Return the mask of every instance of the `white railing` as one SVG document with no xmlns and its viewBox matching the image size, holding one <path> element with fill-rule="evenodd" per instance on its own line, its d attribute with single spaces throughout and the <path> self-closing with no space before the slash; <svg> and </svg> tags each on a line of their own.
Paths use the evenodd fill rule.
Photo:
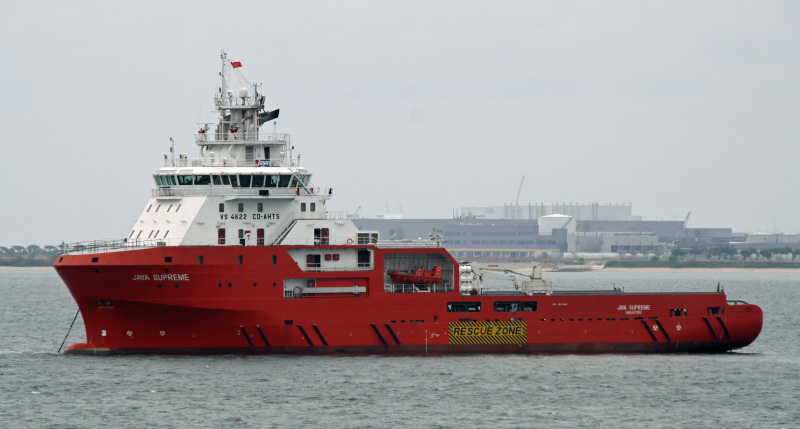
<svg viewBox="0 0 800 429">
<path fill-rule="evenodd" d="M 243 160 L 230 158 L 227 159 L 217 158 L 212 159 L 208 158 L 181 158 L 175 159 L 165 158 L 163 167 L 255 167 L 254 162 L 253 164 L 247 163 Z M 269 167 L 288 167 L 299 166 L 299 159 L 295 158 L 284 158 L 280 159 L 272 159 L 269 163 Z M 266 167 L 264 164 L 258 167 Z"/>
<path fill-rule="evenodd" d="M 342 237 L 330 237 L 325 239 L 319 238 L 288 238 L 283 240 L 280 245 L 312 246 L 320 247 L 329 246 L 354 245 L 366 245 L 364 244 L 359 244 L 354 238 Z"/>
<path fill-rule="evenodd" d="M 237 238 L 227 239 L 224 245 L 219 243 L 217 238 L 187 240 L 178 238 L 156 239 L 126 239 L 106 239 L 80 242 L 68 244 L 63 242 L 61 246 L 61 254 L 88 254 L 141 249 L 146 248 L 171 246 L 243 246 Z M 317 247 L 351 245 L 364 246 L 370 244 L 360 243 L 351 238 L 341 237 L 332 237 L 325 240 L 312 238 L 302 239 L 285 239 L 278 245 L 285 246 L 312 246 Z M 442 243 L 438 241 L 426 240 L 401 240 L 399 241 L 379 241 L 376 247 L 385 248 L 423 248 L 442 247 Z M 255 239 L 251 238 L 247 243 L 246 247 L 259 247 Z M 364 266 L 359 268 L 347 269 L 355 271 L 372 268 Z M 318 271 L 328 271 L 328 269 L 318 269 Z"/>
<path fill-rule="evenodd" d="M 301 265 L 301 269 L 306 272 L 333 272 L 356 271 L 370 271 L 374 269 L 373 265 L 365 263 L 363 265 L 354 267 L 352 266 L 342 266 L 344 267 L 336 266 L 329 266 L 310 267 Z"/>
<path fill-rule="evenodd" d="M 259 191 L 268 190 L 268 196 L 286 196 L 309 195 L 324 195 L 329 193 L 329 189 L 311 188 L 238 188 L 222 185 L 207 187 L 203 185 L 196 186 L 186 185 L 186 187 L 172 187 L 156 188 L 151 190 L 151 196 L 156 197 L 168 197 L 173 196 L 178 197 L 215 195 L 220 196 L 257 196 L 261 195 Z"/>
<path fill-rule="evenodd" d="M 330 211 L 332 212 L 327 212 L 327 214 L 326 218 L 329 220 L 344 220 L 358 218 L 346 211 Z"/>
<path fill-rule="evenodd" d="M 448 282 L 449 283 L 443 283 L 432 285 L 399 284 L 391 283 L 384 285 L 384 290 L 388 293 L 429 293 L 450 292 L 454 290 L 453 284 Z"/>
<path fill-rule="evenodd" d="M 216 133 L 212 131 L 208 131 L 207 133 L 195 133 L 195 141 L 199 143 L 218 144 L 234 144 L 238 143 L 259 144 L 289 144 L 291 141 L 291 135 L 286 133 L 253 133 L 244 131 L 233 133 Z"/>
<path fill-rule="evenodd" d="M 383 248 L 418 248 L 443 247 L 443 242 L 439 240 L 379 240 L 376 247 Z"/>
<path fill-rule="evenodd" d="M 86 241 L 70 244 L 62 243 L 61 248 L 61 254 L 80 254 L 103 253 L 112 251 L 131 250 L 153 247 L 175 246 L 180 243 L 180 239 L 105 239 L 101 240 Z"/>
</svg>

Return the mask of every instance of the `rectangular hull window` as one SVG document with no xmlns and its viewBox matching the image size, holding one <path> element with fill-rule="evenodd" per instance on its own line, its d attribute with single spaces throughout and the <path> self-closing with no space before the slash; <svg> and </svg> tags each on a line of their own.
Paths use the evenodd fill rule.
<svg viewBox="0 0 800 429">
<path fill-rule="evenodd" d="M 451 302 L 447 304 L 447 312 L 481 312 L 481 302 Z"/>
</svg>

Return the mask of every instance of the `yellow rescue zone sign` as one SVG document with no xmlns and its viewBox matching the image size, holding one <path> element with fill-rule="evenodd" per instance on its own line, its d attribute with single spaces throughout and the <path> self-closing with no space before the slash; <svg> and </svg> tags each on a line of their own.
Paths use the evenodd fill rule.
<svg viewBox="0 0 800 429">
<path fill-rule="evenodd" d="M 449 323 L 449 344 L 523 344 L 527 343 L 527 323 L 522 321 L 516 321 L 512 322 L 457 322 Z"/>
</svg>

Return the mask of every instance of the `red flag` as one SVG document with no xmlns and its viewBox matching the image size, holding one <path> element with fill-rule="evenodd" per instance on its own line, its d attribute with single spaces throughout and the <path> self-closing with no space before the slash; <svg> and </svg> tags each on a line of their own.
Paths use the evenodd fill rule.
<svg viewBox="0 0 800 429">
<path fill-rule="evenodd" d="M 242 67 L 242 66 L 241 62 L 236 61 L 232 61 L 231 64 L 233 68 L 237 68 Z"/>
</svg>

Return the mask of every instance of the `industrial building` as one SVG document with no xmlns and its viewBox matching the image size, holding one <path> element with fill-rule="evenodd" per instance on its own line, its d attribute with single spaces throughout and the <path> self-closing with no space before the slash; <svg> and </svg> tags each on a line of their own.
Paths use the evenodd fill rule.
<svg viewBox="0 0 800 429">
<path fill-rule="evenodd" d="M 378 219 L 352 219 L 361 230 L 378 231 L 383 239 L 397 240 L 418 239 L 439 239 L 457 259 L 542 259 L 589 254 L 611 257 L 643 257 L 667 253 L 672 247 L 705 248 L 730 245 L 733 236 L 731 228 L 686 228 L 685 221 L 643 221 L 640 216 L 634 216 L 630 205 L 575 204 L 537 204 L 461 208 L 459 216 L 452 219 L 404 219 L 400 216 L 388 216 Z"/>
<path fill-rule="evenodd" d="M 527 205 L 513 204 L 506 204 L 501 206 L 465 207 L 460 208 L 456 217 L 480 219 L 525 219 L 534 220 L 544 216 L 553 215 L 564 215 L 573 217 L 576 221 L 595 220 L 641 220 L 641 216 L 633 216 L 631 204 L 609 204 L 589 203 L 554 203 L 550 204 L 538 203 L 528 203 Z"/>
<path fill-rule="evenodd" d="M 794 233 L 748 233 L 746 234 L 737 234 L 736 240 L 729 244 L 740 250 L 750 248 L 754 248 L 758 250 L 778 248 L 781 247 L 800 248 L 800 234 Z"/>
</svg>

